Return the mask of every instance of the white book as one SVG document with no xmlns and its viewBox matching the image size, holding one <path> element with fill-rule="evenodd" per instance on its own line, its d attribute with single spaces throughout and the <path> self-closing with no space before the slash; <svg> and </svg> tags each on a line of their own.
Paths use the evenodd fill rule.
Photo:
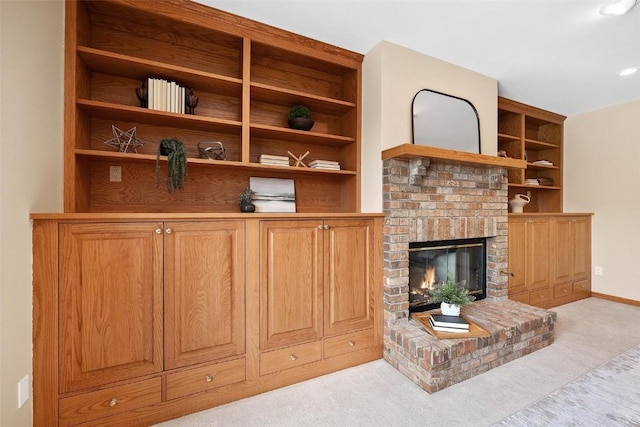
<svg viewBox="0 0 640 427">
<path fill-rule="evenodd" d="M 153 109 L 153 103 L 155 99 L 154 92 L 154 79 L 149 77 L 147 80 L 147 108 L 152 109 Z"/>
<path fill-rule="evenodd" d="M 169 83 L 169 107 L 168 111 L 171 112 L 176 112 L 176 83 L 172 81 L 172 82 Z"/>
</svg>

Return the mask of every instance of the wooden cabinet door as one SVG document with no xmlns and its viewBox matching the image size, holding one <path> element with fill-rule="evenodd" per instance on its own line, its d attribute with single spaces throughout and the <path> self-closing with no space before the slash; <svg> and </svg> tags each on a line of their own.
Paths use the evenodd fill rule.
<svg viewBox="0 0 640 427">
<path fill-rule="evenodd" d="M 527 290 L 526 272 L 527 254 L 526 250 L 527 246 L 527 223 L 526 218 L 509 218 L 508 229 L 508 268 L 509 272 L 508 285 L 508 292 L 510 296 L 524 292 Z"/>
<path fill-rule="evenodd" d="M 574 249 L 573 234 L 573 217 L 554 217 L 552 221 L 551 244 L 551 280 L 554 285 L 569 282 L 573 279 L 573 253 Z"/>
<path fill-rule="evenodd" d="M 527 269 L 526 273 L 527 281 L 527 287 L 529 290 L 546 288 L 550 286 L 549 276 L 550 222 L 548 218 L 538 218 L 534 217 L 527 220 Z"/>
<path fill-rule="evenodd" d="M 362 328 L 373 326 L 372 288 L 373 274 L 370 264 L 372 257 L 371 251 L 373 239 L 373 220 L 335 220 L 325 222 L 324 241 L 324 336 L 328 336 Z"/>
<path fill-rule="evenodd" d="M 321 221 L 310 220 L 306 221 L 262 221 L 260 227 L 261 250 L 260 269 L 260 349 L 267 349 L 320 339 L 322 335 L 322 252 L 323 227 Z"/>
<path fill-rule="evenodd" d="M 60 224 L 60 280 L 59 313 L 60 340 L 59 355 L 61 393 L 68 392 L 163 371 L 162 348 L 162 241 L 161 224 L 152 222 L 135 223 Z"/>
<path fill-rule="evenodd" d="M 169 369 L 241 354 L 245 351 L 244 320 L 244 221 L 219 221 L 215 222 L 164 222 L 165 254 L 165 369 Z"/>
<path fill-rule="evenodd" d="M 573 246 L 573 261 L 572 265 L 573 273 L 573 279 L 576 280 L 590 279 L 591 275 L 591 218 L 582 216 L 580 217 L 575 217 L 572 222 L 573 228 L 572 242 Z"/>
</svg>

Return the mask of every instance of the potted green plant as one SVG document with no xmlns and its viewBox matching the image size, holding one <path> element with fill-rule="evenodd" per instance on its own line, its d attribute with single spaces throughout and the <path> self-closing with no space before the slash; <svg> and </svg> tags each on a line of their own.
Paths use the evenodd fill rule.
<svg viewBox="0 0 640 427">
<path fill-rule="evenodd" d="M 468 304 L 475 300 L 475 296 L 471 295 L 465 286 L 465 282 L 454 283 L 451 274 L 448 274 L 446 280 L 442 283 L 434 288 L 430 293 L 432 301 L 441 303 L 441 310 L 443 315 L 448 315 L 459 316 L 461 306 Z"/>
<path fill-rule="evenodd" d="M 174 138 L 172 139 L 162 139 L 158 148 L 156 162 L 156 171 L 158 186 L 160 181 L 160 167 L 159 160 L 161 155 L 167 155 L 167 188 L 170 193 L 174 192 L 178 189 L 183 189 L 183 181 L 185 176 L 187 176 L 187 158 L 183 143 L 179 140 Z"/>
<path fill-rule="evenodd" d="M 238 203 L 240 207 L 241 212 L 255 212 L 255 206 L 252 202 L 255 192 L 248 187 L 246 187 L 243 192 L 238 195 Z"/>
<path fill-rule="evenodd" d="M 288 114 L 288 124 L 290 128 L 294 129 L 307 131 L 311 129 L 314 125 L 311 114 L 310 110 L 305 106 L 301 105 L 294 105 L 290 110 Z"/>
</svg>

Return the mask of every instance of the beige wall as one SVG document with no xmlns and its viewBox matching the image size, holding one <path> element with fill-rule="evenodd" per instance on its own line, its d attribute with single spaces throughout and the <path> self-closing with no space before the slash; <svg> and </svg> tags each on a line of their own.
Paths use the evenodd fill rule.
<svg viewBox="0 0 640 427">
<path fill-rule="evenodd" d="M 13 427 L 32 425 L 32 398 L 19 410 L 17 404 L 17 382 L 27 374 L 31 375 L 32 334 L 31 236 L 30 211 L 60 211 L 62 207 L 63 31 L 64 3 L 60 1 L 12 1 L 0 0 L 0 198 L 0 403 L 0 426 Z"/>
<path fill-rule="evenodd" d="M 565 121 L 565 145 L 564 206 L 566 212 L 593 212 L 592 227 L 592 265 L 603 267 L 603 276 L 592 276 L 592 288 L 594 292 L 640 301 L 640 290 L 637 277 L 640 231 L 640 100 L 570 117 Z"/>
<path fill-rule="evenodd" d="M 382 150 L 412 141 L 411 104 L 414 96 L 420 89 L 429 89 L 466 99 L 475 106 L 480 119 L 481 153 L 494 156 L 497 151 L 497 105 L 498 85 L 496 80 L 478 73 L 382 40 L 366 54 L 363 65 L 363 126 L 362 133 L 363 147 L 362 212 L 380 212 L 382 208 L 382 167 L 380 156 Z"/>
</svg>

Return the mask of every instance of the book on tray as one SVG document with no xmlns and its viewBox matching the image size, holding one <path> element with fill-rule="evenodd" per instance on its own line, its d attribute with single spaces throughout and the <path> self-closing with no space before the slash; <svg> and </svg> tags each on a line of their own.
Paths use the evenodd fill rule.
<svg viewBox="0 0 640 427">
<path fill-rule="evenodd" d="M 335 161 L 323 160 L 314 160 L 309 163 L 310 168 L 327 169 L 336 170 L 340 170 L 340 166 L 339 162 Z"/>
<path fill-rule="evenodd" d="M 454 328 L 458 329 L 469 330 L 469 323 L 465 319 L 460 316 L 452 316 L 448 315 L 432 314 L 430 318 L 432 325 L 440 327 Z"/>
<path fill-rule="evenodd" d="M 431 328 L 435 331 L 441 332 L 460 333 L 468 333 L 469 329 L 454 327 L 447 327 L 439 326 L 435 325 L 433 320 L 430 316 L 429 320 Z"/>
</svg>

